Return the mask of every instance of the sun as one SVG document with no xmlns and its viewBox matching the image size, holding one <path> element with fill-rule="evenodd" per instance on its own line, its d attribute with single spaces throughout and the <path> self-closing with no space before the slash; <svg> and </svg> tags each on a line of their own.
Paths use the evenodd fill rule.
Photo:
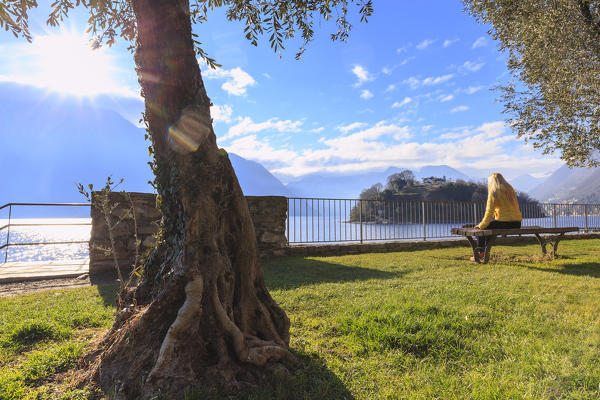
<svg viewBox="0 0 600 400">
<path fill-rule="evenodd" d="M 114 60 L 108 53 L 107 48 L 92 49 L 89 39 L 84 35 L 64 31 L 59 34 L 52 34 L 35 37 L 33 41 L 31 51 L 36 63 L 32 78 L 42 86 L 53 91 L 81 96 L 92 96 L 102 93 L 113 93 L 122 91 L 115 78 L 117 70 Z"/>
</svg>

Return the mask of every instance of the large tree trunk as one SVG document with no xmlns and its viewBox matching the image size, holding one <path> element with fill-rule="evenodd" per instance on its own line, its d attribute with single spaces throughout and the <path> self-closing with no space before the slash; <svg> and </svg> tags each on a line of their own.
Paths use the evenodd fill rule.
<svg viewBox="0 0 600 400">
<path fill-rule="evenodd" d="M 258 260 L 256 240 L 247 205 L 226 153 L 217 147 L 210 116 L 210 106 L 193 48 L 188 0 L 132 0 L 138 26 L 136 65 L 146 104 L 146 114 L 157 162 L 157 180 L 163 218 L 163 239 L 144 266 L 144 277 L 138 285 L 121 293 L 120 310 L 113 327 L 94 352 L 89 355 L 89 380 L 123 398 L 148 397 L 161 392 L 175 395 L 183 388 L 208 382 L 233 388 L 259 383 L 278 365 L 291 365 L 296 361 L 288 349 L 289 335 L 289 319 L 268 294 Z"/>
</svg>

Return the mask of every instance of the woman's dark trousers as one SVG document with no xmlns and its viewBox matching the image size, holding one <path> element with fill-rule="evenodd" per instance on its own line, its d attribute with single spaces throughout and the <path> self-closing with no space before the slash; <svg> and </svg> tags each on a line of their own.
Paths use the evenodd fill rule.
<svg viewBox="0 0 600 400">
<path fill-rule="evenodd" d="M 488 226 L 484 229 L 517 229 L 521 227 L 521 221 L 502 221 L 492 220 Z M 477 246 L 483 249 L 487 245 L 488 237 L 477 236 Z"/>
</svg>

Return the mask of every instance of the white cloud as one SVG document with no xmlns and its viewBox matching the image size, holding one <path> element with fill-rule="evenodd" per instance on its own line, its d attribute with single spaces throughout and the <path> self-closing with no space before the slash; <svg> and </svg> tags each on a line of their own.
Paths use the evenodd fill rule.
<svg viewBox="0 0 600 400">
<path fill-rule="evenodd" d="M 361 98 L 366 100 L 370 99 L 374 97 L 373 93 L 370 91 L 365 89 L 365 90 L 362 91 L 360 96 Z"/>
<path fill-rule="evenodd" d="M 409 62 L 415 59 L 417 57 L 412 56 L 410 57 L 409 57 L 401 61 L 399 65 L 401 66 L 405 65 Z"/>
<path fill-rule="evenodd" d="M 448 95 L 446 95 L 440 96 L 440 102 L 446 102 L 450 101 L 454 99 L 454 95 L 450 94 Z"/>
<path fill-rule="evenodd" d="M 454 74 L 449 74 L 445 75 L 436 77 L 430 77 L 426 78 L 422 81 L 422 85 L 424 86 L 428 86 L 435 85 L 446 82 L 454 77 Z"/>
<path fill-rule="evenodd" d="M 442 76 L 432 77 L 428 77 L 421 80 L 416 77 L 410 77 L 403 81 L 403 83 L 408 85 L 412 89 L 416 89 L 420 87 L 437 85 L 448 81 L 454 78 L 455 74 L 447 74 Z"/>
<path fill-rule="evenodd" d="M 412 102 L 413 100 L 413 99 L 409 97 L 405 97 L 401 102 L 394 102 L 391 107 L 394 108 L 399 108 L 404 106 Z"/>
<path fill-rule="evenodd" d="M 396 85 L 392 84 L 388 85 L 384 92 L 385 93 L 393 91 L 396 89 Z"/>
<path fill-rule="evenodd" d="M 463 65 L 463 69 L 465 69 L 471 72 L 475 72 L 480 70 L 485 64 L 484 62 L 477 63 L 472 61 L 466 61 Z"/>
<path fill-rule="evenodd" d="M 461 105 L 454 108 L 450 111 L 451 113 L 462 112 L 469 110 L 469 107 L 465 105 Z"/>
<path fill-rule="evenodd" d="M 482 36 L 477 39 L 476 39 L 471 48 L 474 49 L 486 46 L 487 44 L 487 38 L 484 36 Z"/>
<path fill-rule="evenodd" d="M 363 84 L 363 83 L 372 81 L 375 79 L 372 75 L 366 68 L 360 65 L 355 65 L 352 70 L 352 72 L 358 79 L 354 86 L 357 87 Z"/>
<path fill-rule="evenodd" d="M 309 132 L 314 133 L 318 133 L 322 132 L 325 128 L 322 126 L 317 128 L 311 129 L 310 128 Z"/>
<path fill-rule="evenodd" d="M 452 140 L 476 136 L 486 139 L 493 139 L 502 136 L 506 132 L 507 126 L 503 121 L 494 121 L 485 123 L 474 129 L 470 127 L 462 127 L 455 129 L 448 133 L 443 134 L 438 137 L 441 139 L 448 140 Z"/>
<path fill-rule="evenodd" d="M 251 133 L 255 133 L 267 130 L 274 130 L 280 132 L 299 132 L 303 121 L 280 120 L 277 118 L 272 118 L 263 122 L 255 123 L 250 117 L 238 118 L 239 122 L 235 125 L 230 127 L 228 133 L 219 140 L 225 140 Z"/>
<path fill-rule="evenodd" d="M 267 73 L 263 73 L 262 75 L 266 78 L 268 79 L 272 79 L 271 75 Z"/>
<path fill-rule="evenodd" d="M 410 47 L 412 47 L 412 43 L 408 43 L 404 46 L 400 46 L 402 47 L 397 48 L 396 52 L 399 54 L 407 52 Z"/>
<path fill-rule="evenodd" d="M 288 163 L 298 157 L 298 154 L 294 151 L 282 148 L 277 149 L 272 146 L 268 140 L 259 141 L 256 134 L 252 134 L 235 140 L 229 145 L 224 147 L 227 151 L 237 154 L 245 158 L 255 160 L 261 162 L 267 162 Z"/>
<path fill-rule="evenodd" d="M 229 70 L 221 69 L 214 69 L 210 68 L 202 72 L 207 79 L 226 79 L 222 86 L 221 86 L 223 90 L 232 95 L 239 96 L 247 94 L 247 87 L 256 85 L 256 81 L 249 74 L 238 67 Z"/>
<path fill-rule="evenodd" d="M 354 130 L 362 128 L 367 126 L 367 124 L 362 122 L 355 122 L 348 125 L 343 125 L 336 127 L 336 129 L 344 134 Z"/>
<path fill-rule="evenodd" d="M 489 137 L 490 128 L 484 126 L 471 131 L 470 137 L 466 137 L 461 140 L 452 140 L 448 142 L 433 143 L 409 141 L 412 137 L 411 131 L 409 127 L 381 121 L 375 125 L 348 135 L 330 139 L 326 139 L 321 142 L 326 148 L 315 150 L 305 150 L 286 166 L 280 167 L 272 171 L 284 174 L 299 175 L 314 172 L 356 172 L 388 167 L 399 163 L 416 167 L 434 164 L 447 164 L 458 167 L 482 159 L 486 159 L 503 152 L 502 146 L 509 140 L 513 140 L 513 136 Z M 425 132 L 433 127 L 427 126 L 421 129 Z"/>
<path fill-rule="evenodd" d="M 490 138 L 495 138 L 501 136 L 506 130 L 507 126 L 504 122 L 500 121 L 492 122 L 485 123 L 478 127 L 478 129 L 485 137 Z"/>
<path fill-rule="evenodd" d="M 409 127 L 382 121 L 370 126 L 363 123 L 354 123 L 351 134 L 330 138 L 324 137 L 318 140 L 320 148 L 316 149 L 309 148 L 297 151 L 281 147 L 277 148 L 267 139 L 258 137 L 254 134 L 235 139 L 227 149 L 244 157 L 265 163 L 271 172 L 296 176 L 318 172 L 361 172 L 376 169 L 383 169 L 393 165 L 405 165 L 417 168 L 426 165 L 436 165 L 445 164 L 465 170 L 490 171 L 499 169 L 507 173 L 526 169 L 531 173 L 544 173 L 561 165 L 560 160 L 542 157 L 528 149 L 511 133 L 503 122 L 488 122 L 474 128 L 465 127 L 456 129 L 442 136 L 436 136 L 437 142 L 416 142 Z M 432 129 L 432 124 L 419 128 L 419 132 L 426 132 Z"/>
<path fill-rule="evenodd" d="M 459 39 L 446 39 L 443 43 L 443 47 L 446 48 L 459 41 Z"/>
<path fill-rule="evenodd" d="M 221 122 L 226 123 L 230 123 L 233 110 L 231 106 L 227 105 L 220 106 L 218 105 L 214 105 L 210 107 L 210 112 L 214 123 L 219 123 Z"/>
<path fill-rule="evenodd" d="M 403 83 L 408 85 L 409 86 L 413 89 L 416 89 L 420 87 L 421 85 L 421 80 L 415 77 L 409 77 L 403 81 Z"/>
<path fill-rule="evenodd" d="M 385 75 L 389 75 L 393 72 L 394 68 L 395 67 L 388 67 L 386 66 L 382 68 L 382 73 L 387 74 Z"/>
<path fill-rule="evenodd" d="M 425 49 L 437 41 L 437 39 L 426 39 L 416 45 L 416 48 L 420 50 L 424 50 Z"/>
<path fill-rule="evenodd" d="M 465 88 L 465 93 L 469 95 L 473 94 L 480 90 L 484 88 L 484 86 L 469 86 L 466 90 Z"/>
</svg>

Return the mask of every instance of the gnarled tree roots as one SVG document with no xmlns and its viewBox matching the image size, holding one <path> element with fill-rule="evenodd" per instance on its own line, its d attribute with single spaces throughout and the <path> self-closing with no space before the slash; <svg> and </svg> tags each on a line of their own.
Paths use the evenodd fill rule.
<svg viewBox="0 0 600 400">
<path fill-rule="evenodd" d="M 283 325 L 272 322 L 273 317 L 281 319 L 281 315 L 285 316 L 270 297 L 263 301 L 257 296 L 252 296 L 241 304 L 235 304 L 236 298 L 229 293 L 220 293 L 219 288 L 224 289 L 230 285 L 218 285 L 218 279 L 208 279 L 196 273 L 174 279 L 156 299 L 146 306 L 136 306 L 132 304 L 122 310 L 113 327 L 96 350 L 87 356 L 87 382 L 97 385 L 121 398 L 150 397 L 164 392 L 172 396 L 187 387 L 208 384 L 235 390 L 256 385 L 263 381 L 274 367 L 283 366 L 288 369 L 296 364 L 296 360 L 287 347 L 289 323 L 286 317 Z"/>
</svg>

